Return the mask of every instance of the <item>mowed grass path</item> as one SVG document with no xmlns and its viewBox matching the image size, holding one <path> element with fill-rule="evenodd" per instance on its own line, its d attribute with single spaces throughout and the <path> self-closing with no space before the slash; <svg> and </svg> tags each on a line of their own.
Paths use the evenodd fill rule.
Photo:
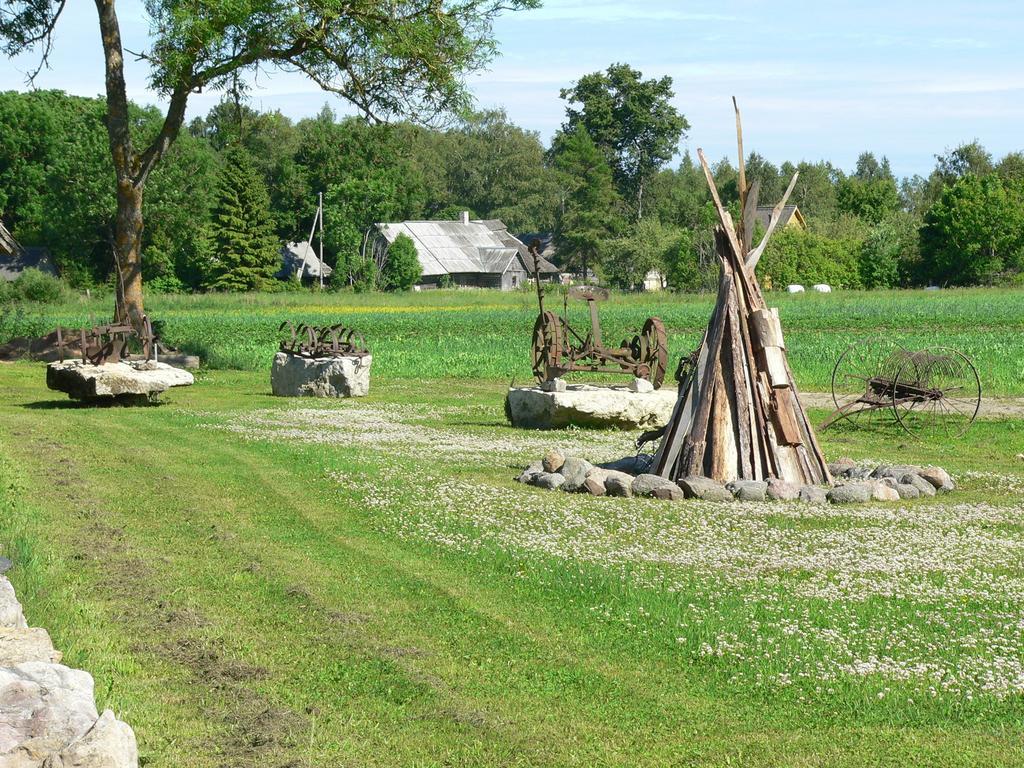
<svg viewBox="0 0 1024 768">
<path fill-rule="evenodd" d="M 136 729 L 145 766 L 317 766 L 1012 765 L 1024 763 L 1022 694 L 967 702 L 961 693 L 906 704 L 901 686 L 883 702 L 874 693 L 889 682 L 838 680 L 836 693 L 729 681 L 736 675 L 784 666 L 803 651 L 792 645 L 766 663 L 698 653 L 695 642 L 714 639 L 714 627 L 676 627 L 689 602 L 717 601 L 722 625 L 752 636 L 745 596 L 777 591 L 766 581 L 701 586 L 702 576 L 679 592 L 632 579 L 630 567 L 486 545 L 474 546 L 474 493 L 492 501 L 509 527 L 568 504 L 567 498 L 520 487 L 510 480 L 521 460 L 552 441 L 571 440 L 596 456 L 626 452 L 630 435 L 611 432 L 564 436 L 518 434 L 502 424 L 500 383 L 375 377 L 372 396 L 357 404 L 283 401 L 270 397 L 266 373 L 211 372 L 158 408 L 75 408 L 44 388 L 41 365 L 0 365 L 0 540 L 17 564 L 11 575 L 32 623 L 49 627 L 67 662 L 94 673 L 101 706 L 111 706 Z M 971 470 L 1024 481 L 1011 449 L 1022 442 L 1024 423 L 1009 421 L 980 424 L 969 442 L 942 448 L 941 463 L 960 473 Z M 826 438 L 826 452 L 885 457 L 898 447 L 891 434 L 834 433 Z M 983 478 L 966 484 L 961 500 L 1013 519 L 1024 495 L 993 491 Z M 596 499 L 573 525 L 612 524 L 628 502 Z M 798 612 L 822 600 L 787 596 L 805 577 L 793 571 L 778 598 Z M 648 503 L 639 512 L 653 518 L 669 508 L 698 521 L 708 509 Z M 806 526 L 781 514 L 766 524 L 784 538 Z M 891 621 L 884 599 L 863 609 L 860 622 Z M 900 460 L 938 459 L 933 447 L 900 446 Z M 977 597 L 958 606 L 965 622 L 993 608 Z M 1024 539 L 1019 522 L 992 523 L 1010 545 Z M 913 624 L 928 604 L 897 604 L 898 619 Z M 362 417 L 351 431 L 324 432 L 319 424 Z M 467 510 L 452 501 L 452 490 L 465 489 Z M 908 514 L 930 515 L 928 502 Z M 900 637 L 903 625 L 880 626 Z M 260 432 L 278 421 L 283 432 Z M 815 517 L 808 528 L 832 525 Z M 433 445 L 415 443 L 420 431 Z M 1020 567 L 1004 573 L 1019 581 Z"/>
<path fill-rule="evenodd" d="M 263 370 L 281 336 L 277 328 L 283 320 L 344 324 L 362 331 L 375 355 L 374 371 L 389 377 L 483 379 L 529 381 L 529 339 L 537 312 L 535 293 L 460 290 L 411 293 L 405 295 L 292 293 L 288 294 L 151 296 L 147 301 L 148 313 L 162 325 L 165 341 L 201 356 L 207 366 L 220 369 Z M 1024 290 L 840 291 L 829 295 L 770 293 L 768 303 L 780 309 L 790 361 L 799 386 L 808 391 L 827 391 L 834 362 L 849 343 L 862 339 L 888 339 L 916 348 L 938 344 L 958 349 L 974 359 L 988 395 L 1024 395 Z M 636 332 L 648 316 L 661 316 L 668 329 L 671 365 L 698 345 L 711 313 L 714 296 L 661 294 L 617 295 L 600 307 L 605 343 L 616 344 Z M 21 314 L 0 315 L 0 343 L 15 335 L 38 335 L 51 331 L 57 322 L 73 326 L 110 315 L 110 298 L 52 308 L 30 309 Z M 584 303 L 575 301 L 568 306 L 572 325 L 584 334 L 590 325 Z M 561 296 L 552 295 L 547 306 L 562 311 Z"/>
</svg>

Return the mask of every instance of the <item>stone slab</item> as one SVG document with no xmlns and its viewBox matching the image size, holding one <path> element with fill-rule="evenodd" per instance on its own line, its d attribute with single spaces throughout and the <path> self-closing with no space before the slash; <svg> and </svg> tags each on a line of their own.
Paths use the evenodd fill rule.
<svg viewBox="0 0 1024 768">
<path fill-rule="evenodd" d="M 151 399 L 172 387 L 187 386 L 194 383 L 194 376 L 187 371 L 157 361 L 126 361 L 96 365 L 84 363 L 79 359 L 50 363 L 47 367 L 46 381 L 48 388 L 66 393 L 73 399 L 88 401 L 123 399 Z"/>
<path fill-rule="evenodd" d="M 570 426 L 602 427 L 626 429 L 655 428 L 665 425 L 670 418 L 677 399 L 677 391 L 673 386 L 650 392 L 631 392 L 628 386 L 600 386 L 575 384 L 567 386 L 565 392 L 547 392 L 538 387 L 511 387 L 506 398 L 506 413 L 513 427 L 537 429 L 558 429 Z"/>
<path fill-rule="evenodd" d="M 341 398 L 366 396 L 369 390 L 372 355 L 322 358 L 309 358 L 278 352 L 274 358 L 271 371 L 271 384 L 273 395 L 291 397 L 318 397 Z"/>
</svg>

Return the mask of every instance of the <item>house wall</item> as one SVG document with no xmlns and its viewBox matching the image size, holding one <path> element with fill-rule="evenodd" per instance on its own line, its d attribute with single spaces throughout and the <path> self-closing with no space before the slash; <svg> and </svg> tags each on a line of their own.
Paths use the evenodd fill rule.
<svg viewBox="0 0 1024 768">
<path fill-rule="evenodd" d="M 454 285 L 458 286 L 506 290 L 515 290 L 527 283 L 528 277 L 524 270 L 509 270 L 502 274 L 492 273 L 452 273 L 450 277 Z M 421 279 L 419 285 L 425 289 L 437 288 L 441 278 L 437 276 L 428 276 Z"/>
</svg>

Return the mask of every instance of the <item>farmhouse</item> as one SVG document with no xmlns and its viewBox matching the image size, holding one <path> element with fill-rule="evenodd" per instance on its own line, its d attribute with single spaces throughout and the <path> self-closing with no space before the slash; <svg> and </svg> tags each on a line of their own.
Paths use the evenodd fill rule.
<svg viewBox="0 0 1024 768">
<path fill-rule="evenodd" d="M 436 287 L 447 282 L 456 285 L 512 290 L 521 286 L 533 277 L 534 267 L 528 246 L 512 235 L 500 220 L 470 220 L 468 212 L 464 212 L 458 221 L 411 221 L 375 224 L 376 235 L 371 245 L 374 255 L 387 248 L 401 234 L 407 235 L 414 243 L 422 270 L 420 285 L 424 287 Z M 541 256 L 539 267 L 542 280 L 558 276 L 557 268 Z"/>
<path fill-rule="evenodd" d="M 15 280 L 26 268 L 35 268 L 55 275 L 56 271 L 51 261 L 48 250 L 42 247 L 35 247 L 23 248 L 0 221 L 0 278 L 9 281 Z"/>
<path fill-rule="evenodd" d="M 802 230 L 806 231 L 807 227 L 805 220 L 797 205 L 785 205 L 780 214 L 779 221 L 775 228 L 789 228 L 796 227 Z M 757 206 L 755 217 L 755 221 L 760 224 L 763 230 L 767 231 L 771 222 L 773 211 L 773 206 Z"/>
<path fill-rule="evenodd" d="M 333 269 L 325 263 L 321 264 L 318 252 L 306 242 L 289 242 L 281 248 L 281 269 L 276 275 L 282 279 L 290 279 L 296 277 L 301 277 L 310 280 L 316 280 L 320 278 L 322 265 L 323 278 L 327 279 L 331 277 Z"/>
</svg>

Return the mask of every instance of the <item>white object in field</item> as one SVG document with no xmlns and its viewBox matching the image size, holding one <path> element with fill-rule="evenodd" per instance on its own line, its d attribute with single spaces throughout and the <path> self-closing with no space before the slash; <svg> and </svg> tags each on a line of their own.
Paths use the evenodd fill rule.
<svg viewBox="0 0 1024 768">
<path fill-rule="evenodd" d="M 941 289 L 940 286 L 934 285 L 928 285 L 930 286 L 926 286 L 924 290 L 929 291 L 937 291 Z"/>
<path fill-rule="evenodd" d="M 814 291 L 821 293 L 831 293 L 832 289 L 830 285 L 826 284 L 816 284 L 812 286 Z"/>
<path fill-rule="evenodd" d="M 788 293 L 792 294 L 805 292 L 804 286 L 799 284 L 789 284 L 787 288 Z"/>
</svg>

